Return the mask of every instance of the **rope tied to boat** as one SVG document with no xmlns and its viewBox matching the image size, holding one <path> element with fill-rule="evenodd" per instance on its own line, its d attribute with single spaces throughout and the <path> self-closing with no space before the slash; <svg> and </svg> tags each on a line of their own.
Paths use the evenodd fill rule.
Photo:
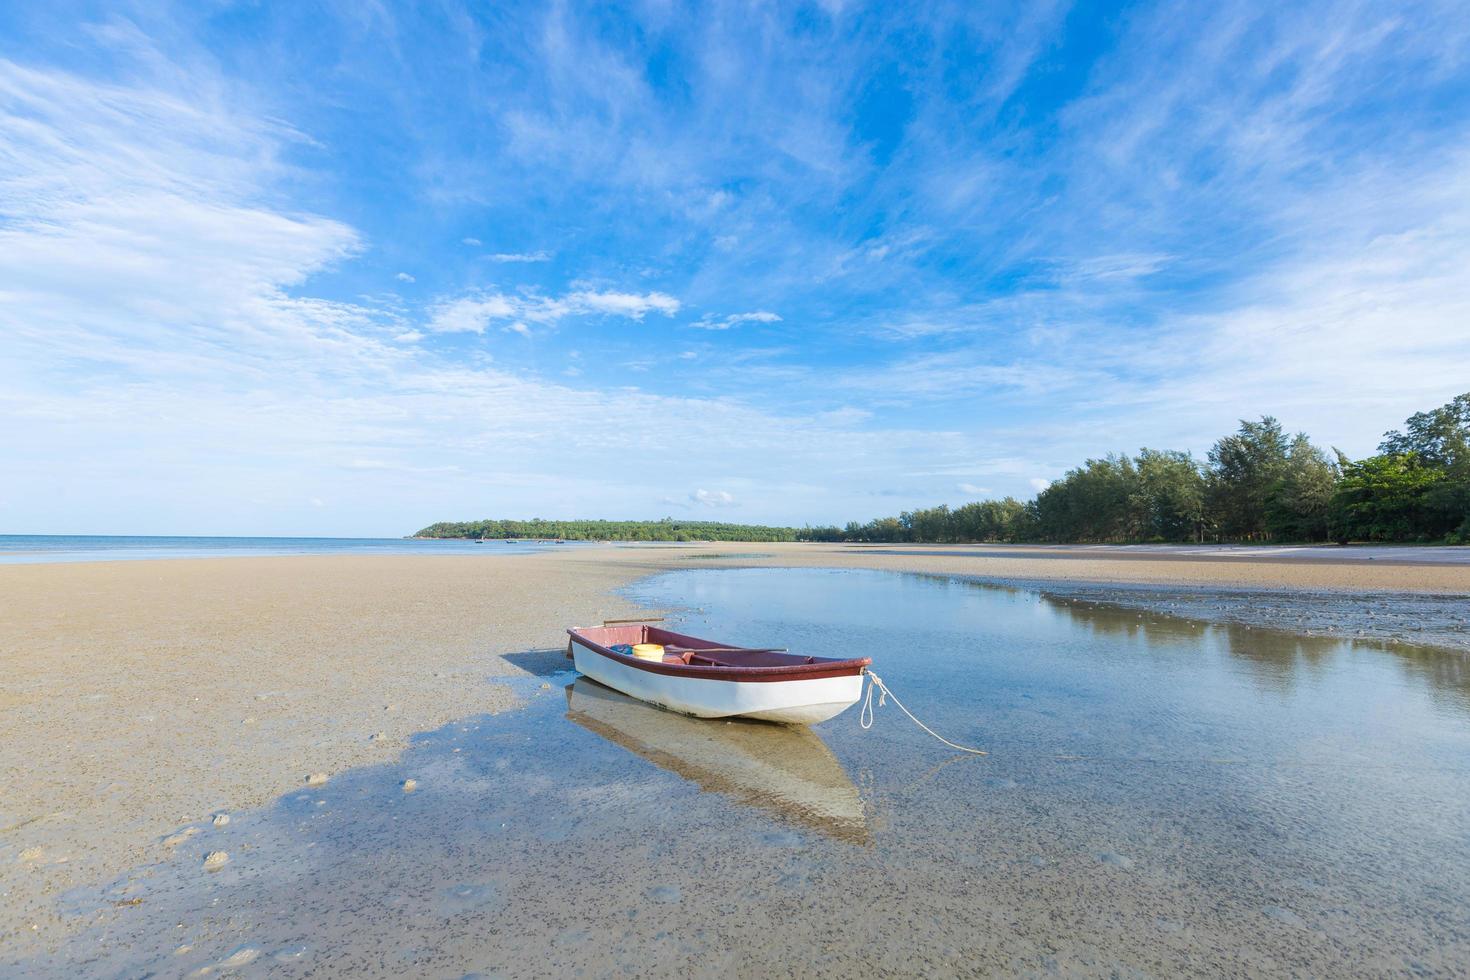
<svg viewBox="0 0 1470 980">
<path fill-rule="evenodd" d="M 944 738 L 926 725 L 904 706 L 877 674 L 869 670 L 865 672 L 870 680 L 859 717 L 861 729 L 870 729 L 874 722 L 873 692 L 876 687 L 879 693 L 878 707 L 884 706 L 889 698 L 921 729 L 942 743 L 959 751 L 976 755 L 987 756 L 987 751 L 961 745 Z"/>
</svg>

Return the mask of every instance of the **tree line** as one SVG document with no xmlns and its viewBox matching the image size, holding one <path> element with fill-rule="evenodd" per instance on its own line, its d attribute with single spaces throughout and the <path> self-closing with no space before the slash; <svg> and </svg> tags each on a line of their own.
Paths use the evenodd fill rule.
<svg viewBox="0 0 1470 980">
<path fill-rule="evenodd" d="M 1025 503 L 1012 497 L 974 502 L 952 509 L 943 505 L 845 526 L 802 529 L 806 540 L 878 542 L 1086 542 L 1107 543 L 1217 541 L 1338 541 L 1470 543 L 1470 392 L 1436 409 L 1411 416 L 1400 430 L 1388 431 L 1374 456 L 1355 461 L 1336 451 L 1329 455 L 1301 432 L 1290 436 L 1273 416 L 1242 422 L 1238 431 L 1217 441 L 1203 460 L 1181 451 L 1142 449 L 1135 457 L 1117 453 L 1084 462 Z"/>
<path fill-rule="evenodd" d="M 726 541 L 767 542 L 800 540 L 801 531 L 795 528 L 664 518 L 656 521 L 559 520 L 485 520 L 462 522 L 439 522 L 418 531 L 413 537 L 435 538 L 660 541 Z"/>
<path fill-rule="evenodd" d="M 1304 433 L 1288 434 L 1274 417 L 1242 422 L 1236 432 L 1217 441 L 1202 461 L 1185 451 L 1146 449 L 1133 456 L 1116 453 L 1086 461 L 1024 503 L 1012 497 L 974 502 L 952 509 L 947 504 L 839 527 L 778 527 L 703 521 L 493 520 L 436 523 L 416 533 L 415 537 L 454 538 L 667 541 L 1036 542 L 1138 543 L 1143 542 L 1304 542 L 1337 541 L 1470 543 L 1470 392 L 1438 408 L 1411 416 L 1401 429 L 1387 432 L 1375 455 L 1356 461 L 1314 445 Z"/>
</svg>

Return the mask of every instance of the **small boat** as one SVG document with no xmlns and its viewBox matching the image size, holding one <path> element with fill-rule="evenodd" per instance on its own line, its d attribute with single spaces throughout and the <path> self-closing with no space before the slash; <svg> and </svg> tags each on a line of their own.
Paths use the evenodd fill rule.
<svg viewBox="0 0 1470 980">
<path fill-rule="evenodd" d="M 569 629 L 568 653 L 579 672 L 615 690 L 674 711 L 703 718 L 744 717 L 790 724 L 814 724 L 834 717 L 860 699 L 869 658 L 840 659 L 805 656 L 771 648 L 744 648 L 686 635 L 643 623 L 609 623 L 602 626 Z M 632 646 L 661 645 L 663 654 L 647 660 L 632 653 Z"/>
<path fill-rule="evenodd" d="M 698 786 L 702 791 L 720 794 L 737 803 L 756 808 L 787 823 L 855 844 L 869 842 L 863 799 L 845 770 L 820 737 L 809 728 L 740 721 L 714 726 L 637 701 L 583 676 L 566 687 L 567 719 L 598 736 Z"/>
</svg>

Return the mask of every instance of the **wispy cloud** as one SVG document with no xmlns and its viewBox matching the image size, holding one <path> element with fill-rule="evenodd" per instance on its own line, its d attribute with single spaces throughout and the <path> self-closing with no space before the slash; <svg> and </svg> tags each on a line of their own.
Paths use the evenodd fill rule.
<svg viewBox="0 0 1470 980">
<path fill-rule="evenodd" d="M 538 263 L 550 261 L 552 257 L 551 253 L 544 251 L 536 251 L 523 253 L 496 253 L 486 256 L 488 260 L 500 263 Z"/>
<path fill-rule="evenodd" d="M 204 110 L 164 91 L 93 84 L 65 74 L 38 72 L 0 61 L 0 120 L 11 137 L 0 163 L 0 210 L 8 217 L 0 232 L 0 314 L 12 368 L 37 370 L 30 383 L 65 368 L 104 364 L 157 377 L 185 375 L 205 367 L 197 352 L 174 342 L 181 326 L 225 352 L 239 336 L 269 341 L 269 354 L 258 343 L 238 352 L 240 376 L 279 371 L 278 357 L 294 352 L 308 356 L 327 347 L 383 364 L 393 357 L 381 341 L 402 329 L 394 313 L 361 305 L 301 298 L 287 291 L 313 274 L 361 252 L 359 234 L 339 222 L 308 214 L 284 214 L 255 206 L 255 180 L 274 171 L 269 164 L 253 172 L 241 159 L 272 160 L 289 134 L 221 110 Z"/>
<path fill-rule="evenodd" d="M 653 292 L 644 294 L 588 291 L 570 292 L 558 298 L 529 295 L 508 295 L 497 293 L 467 296 L 441 302 L 432 309 L 426 328 L 435 333 L 483 333 L 492 326 L 498 325 L 519 333 L 530 333 L 528 324 L 551 325 L 571 316 L 610 316 L 640 321 L 650 312 L 672 317 L 681 308 L 678 300 L 663 293 Z"/>
<path fill-rule="evenodd" d="M 436 333 L 472 333 L 483 334 L 491 324 L 500 321 L 513 321 L 523 316 L 530 305 L 519 299 L 510 298 L 497 294 L 482 297 L 463 297 L 441 303 L 432 312 L 432 316 L 426 325 L 429 330 Z"/>
<path fill-rule="evenodd" d="M 664 293 L 654 292 L 639 294 L 635 293 L 580 291 L 566 295 L 563 302 L 570 313 L 598 313 L 640 320 L 648 313 L 659 313 L 669 318 L 680 310 L 680 301 Z"/>
<path fill-rule="evenodd" d="M 727 491 L 717 490 L 713 491 L 701 488 L 690 493 L 690 502 L 701 506 L 719 508 L 734 506 L 736 501 L 733 495 Z"/>
<path fill-rule="evenodd" d="M 763 323 L 767 324 L 781 322 L 782 318 L 777 314 L 766 311 L 757 311 L 721 316 L 707 314 L 690 325 L 697 328 L 714 331 L 722 331 L 746 323 Z"/>
</svg>

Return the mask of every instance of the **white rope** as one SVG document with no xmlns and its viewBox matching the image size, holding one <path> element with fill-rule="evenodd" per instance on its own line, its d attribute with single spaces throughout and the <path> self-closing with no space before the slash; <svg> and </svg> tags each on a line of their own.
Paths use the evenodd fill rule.
<svg viewBox="0 0 1470 980">
<path fill-rule="evenodd" d="M 944 738 L 931 729 L 910 712 L 879 677 L 871 671 L 866 671 L 871 680 L 860 713 L 860 727 L 866 730 L 871 728 L 874 721 L 874 710 L 872 702 L 873 691 L 876 687 L 879 692 L 879 707 L 885 706 L 887 698 L 891 698 L 898 707 L 920 728 L 942 743 L 960 751 L 982 756 L 989 755 L 986 751 L 959 745 Z"/>
</svg>

